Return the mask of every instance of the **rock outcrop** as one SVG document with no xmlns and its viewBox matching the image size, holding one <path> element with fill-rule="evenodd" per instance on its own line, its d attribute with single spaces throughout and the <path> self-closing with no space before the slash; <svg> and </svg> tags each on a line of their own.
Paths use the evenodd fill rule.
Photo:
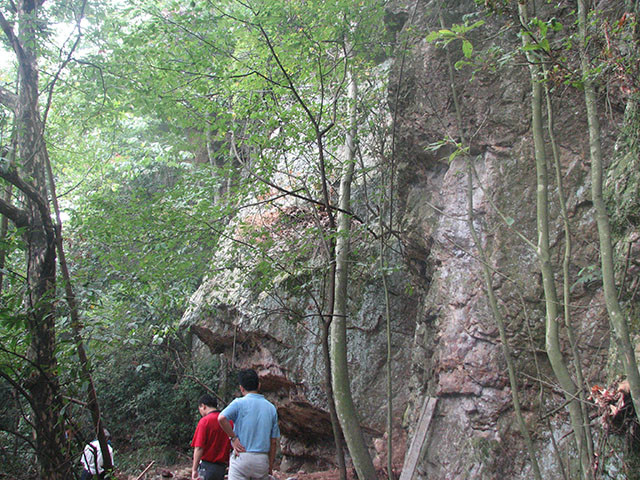
<svg viewBox="0 0 640 480">
<path fill-rule="evenodd" d="M 435 479 L 501 478 L 532 479 L 531 466 L 513 412 L 511 392 L 496 324 L 488 304 L 482 270 L 467 222 L 466 155 L 452 156 L 451 142 L 434 150 L 433 145 L 445 138 L 460 140 L 445 49 L 425 39 L 428 32 L 441 28 L 436 1 L 395 6 L 389 17 L 401 18 L 413 35 L 406 56 L 395 58 L 389 90 L 389 109 L 396 122 L 402 231 L 397 268 L 392 277 L 393 358 L 392 363 L 394 417 L 397 431 L 411 440 L 424 397 L 440 397 L 417 473 L 420 478 Z M 530 78 L 524 62 L 492 62 L 495 68 L 465 67 L 456 72 L 454 85 L 460 102 L 463 124 L 476 174 L 473 197 L 475 221 L 494 273 L 492 280 L 505 319 L 518 373 L 525 417 L 533 434 L 544 478 L 562 478 L 554 447 L 567 455 L 573 450 L 568 419 L 544 349 L 544 300 L 536 252 L 536 177 L 530 123 Z M 182 322 L 197 336 L 196 349 L 209 354 L 224 354 L 235 367 L 253 367 L 260 371 L 264 391 L 277 402 L 283 434 L 282 451 L 286 468 L 296 469 L 304 464 L 319 467 L 333 464 L 332 436 L 323 384 L 323 365 L 320 344 L 321 328 L 305 298 L 286 297 L 310 315 L 297 322 L 287 322 L 285 313 L 278 317 L 279 304 L 255 291 L 223 292 L 230 279 L 219 273 L 202 284 Z M 583 93 L 577 89 L 560 85 L 553 93 L 558 144 L 573 237 L 571 310 L 587 383 L 606 382 L 610 363 L 608 323 L 598 276 L 588 274 L 598 266 L 597 232 L 590 201 L 589 148 Z M 359 290 L 353 293 L 349 337 L 349 356 L 354 394 L 365 430 L 372 439 L 372 450 L 385 431 L 385 392 L 386 348 L 383 295 L 379 282 L 358 283 Z M 468 34 L 476 50 L 487 56 L 516 51 L 521 41 L 510 25 L 514 12 L 493 16 L 483 27 Z M 552 179 L 551 238 L 555 265 L 561 264 L 565 239 L 557 199 L 558 189 Z M 442 11 L 445 24 L 464 23 L 467 15 L 477 20 L 482 16 L 473 0 L 464 0 Z M 612 155 L 622 112 L 614 108 L 601 117 L 605 154 Z M 452 44 L 453 63 L 462 58 L 460 47 Z"/>
</svg>

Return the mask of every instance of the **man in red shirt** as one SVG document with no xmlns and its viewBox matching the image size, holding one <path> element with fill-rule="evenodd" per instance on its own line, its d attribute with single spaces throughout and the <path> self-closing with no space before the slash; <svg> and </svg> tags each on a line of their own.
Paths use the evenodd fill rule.
<svg viewBox="0 0 640 480">
<path fill-rule="evenodd" d="M 199 421 L 195 431 L 191 445 L 194 449 L 192 469 L 192 480 L 223 480 L 228 463 L 231 447 L 229 438 L 219 425 L 218 418 L 217 400 L 210 395 L 206 394 L 199 399 L 198 411 L 202 417 Z"/>
</svg>

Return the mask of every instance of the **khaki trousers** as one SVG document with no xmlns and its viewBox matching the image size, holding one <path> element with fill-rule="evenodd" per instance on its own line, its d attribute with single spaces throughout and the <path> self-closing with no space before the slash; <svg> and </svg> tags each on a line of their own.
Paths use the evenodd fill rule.
<svg viewBox="0 0 640 480">
<path fill-rule="evenodd" d="M 269 459 L 267 453 L 244 452 L 239 454 L 232 452 L 229 465 L 228 480 L 267 480 L 269 476 Z"/>
</svg>

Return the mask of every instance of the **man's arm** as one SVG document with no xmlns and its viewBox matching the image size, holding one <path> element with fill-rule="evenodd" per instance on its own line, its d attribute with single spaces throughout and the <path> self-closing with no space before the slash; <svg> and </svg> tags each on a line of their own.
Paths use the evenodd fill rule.
<svg viewBox="0 0 640 480">
<path fill-rule="evenodd" d="M 269 474 L 271 475 L 273 472 L 274 465 L 277 448 L 277 443 L 278 439 L 276 438 L 271 438 L 270 442 L 269 459 Z"/>
<path fill-rule="evenodd" d="M 222 429 L 229 437 L 231 441 L 231 445 L 237 453 L 241 453 L 246 451 L 245 447 L 242 444 L 239 439 L 235 434 L 232 426 L 230 421 L 222 414 L 218 414 L 218 421 Z"/>
<path fill-rule="evenodd" d="M 192 480 L 198 480 L 199 476 L 198 475 L 198 467 L 204 452 L 204 448 L 202 447 L 196 447 L 195 446 L 193 455 L 192 472 Z"/>
</svg>

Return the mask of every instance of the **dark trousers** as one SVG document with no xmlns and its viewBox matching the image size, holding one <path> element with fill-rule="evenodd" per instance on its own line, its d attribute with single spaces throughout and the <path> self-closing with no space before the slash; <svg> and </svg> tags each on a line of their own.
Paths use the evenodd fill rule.
<svg viewBox="0 0 640 480">
<path fill-rule="evenodd" d="M 213 463 L 205 461 L 201 461 L 198 468 L 198 472 L 200 476 L 203 480 L 224 480 L 227 465 L 220 463 Z"/>
<path fill-rule="evenodd" d="M 80 480 L 94 480 L 95 477 L 88 471 L 87 470 L 83 470 Z M 102 473 L 98 475 L 99 480 L 100 479 L 104 479 L 105 477 L 105 473 Z"/>
</svg>

